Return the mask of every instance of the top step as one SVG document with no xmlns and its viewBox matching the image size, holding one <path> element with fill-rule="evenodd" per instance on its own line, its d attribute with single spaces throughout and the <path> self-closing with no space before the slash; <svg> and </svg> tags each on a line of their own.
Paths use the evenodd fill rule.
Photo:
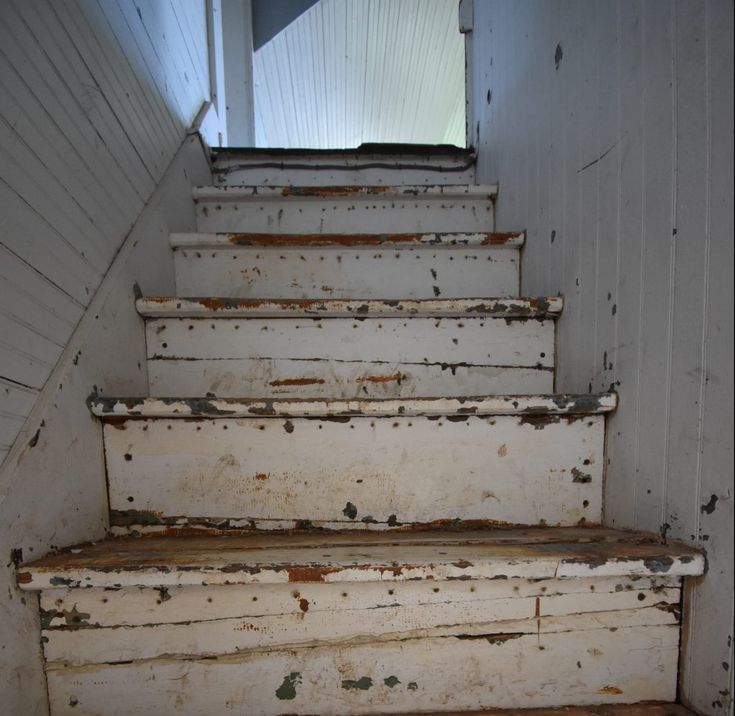
<svg viewBox="0 0 735 716">
<path fill-rule="evenodd" d="M 317 186 L 230 186 L 196 187 L 193 192 L 197 213 L 197 224 L 199 232 L 344 233 L 348 234 L 425 232 L 490 232 L 494 230 L 494 199 L 497 193 L 497 185 L 465 185 Z"/>
<path fill-rule="evenodd" d="M 214 180 L 216 185 L 285 185 L 314 186 L 323 184 L 372 186 L 404 184 L 416 185 L 437 184 L 474 184 L 476 155 L 470 150 L 447 145 L 403 145 L 367 144 L 355 149 L 338 150 L 298 149 L 222 149 L 213 151 Z"/>
</svg>

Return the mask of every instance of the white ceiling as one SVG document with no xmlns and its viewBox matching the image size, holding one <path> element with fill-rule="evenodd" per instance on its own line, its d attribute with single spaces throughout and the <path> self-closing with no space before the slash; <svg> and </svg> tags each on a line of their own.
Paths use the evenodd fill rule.
<svg viewBox="0 0 735 716">
<path fill-rule="evenodd" d="M 366 142 L 442 144 L 465 145 L 464 88 L 464 37 L 458 32 L 457 0 L 321 0 L 253 54 L 257 147 L 352 148 Z"/>
</svg>

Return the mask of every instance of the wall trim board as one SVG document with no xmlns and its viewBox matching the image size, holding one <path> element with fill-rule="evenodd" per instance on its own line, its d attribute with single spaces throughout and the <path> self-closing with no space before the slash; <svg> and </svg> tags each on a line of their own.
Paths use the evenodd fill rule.
<svg viewBox="0 0 735 716">
<path fill-rule="evenodd" d="M 108 530 L 108 508 L 101 425 L 90 415 L 85 400 L 95 387 L 100 394 L 146 394 L 147 390 L 144 325 L 135 308 L 135 283 L 146 293 L 174 294 L 173 260 L 168 241 L 169 232 L 193 231 L 196 225 L 191 186 L 212 183 L 208 148 L 197 134 L 186 137 L 121 246 L 40 393 L 0 470 L 0 613 L 0 672 L 8 676 L 0 681 L 0 701 L 9 713 L 47 714 L 37 603 L 21 594 L 15 586 L 15 563 L 33 559 L 62 546 L 99 538 Z"/>
</svg>

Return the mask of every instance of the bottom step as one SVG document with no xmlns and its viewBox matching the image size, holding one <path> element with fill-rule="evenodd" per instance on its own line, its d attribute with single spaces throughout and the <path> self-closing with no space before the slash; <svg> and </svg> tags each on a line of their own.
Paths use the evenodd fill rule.
<svg viewBox="0 0 735 716">
<path fill-rule="evenodd" d="M 609 705 L 585 707 L 578 707 L 574 706 L 549 709 L 511 709 L 483 711 L 461 712 L 452 711 L 434 712 L 428 713 L 423 711 L 422 716 L 472 716 L 695 716 L 694 712 L 679 704 L 669 703 L 647 703 L 635 705 Z M 416 714 L 410 714 L 406 716 L 419 716 Z"/>
<path fill-rule="evenodd" d="M 671 701 L 675 699 L 680 623 L 681 577 L 702 573 L 703 557 L 695 550 L 676 544 L 662 545 L 654 535 L 590 528 L 533 529 L 381 533 L 345 532 L 264 533 L 235 536 L 117 538 L 79 547 L 22 567 L 17 580 L 25 590 L 40 590 L 42 637 L 53 716 L 76 714 L 115 716 L 177 713 L 192 716 L 231 712 L 277 716 L 283 714 L 370 714 Z"/>
</svg>

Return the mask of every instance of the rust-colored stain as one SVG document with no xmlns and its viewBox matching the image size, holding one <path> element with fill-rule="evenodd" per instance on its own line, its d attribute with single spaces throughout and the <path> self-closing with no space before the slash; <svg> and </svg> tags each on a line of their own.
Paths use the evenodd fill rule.
<svg viewBox="0 0 735 716">
<path fill-rule="evenodd" d="M 31 573 L 27 572 L 18 573 L 16 578 L 18 583 L 22 584 L 26 584 L 32 582 L 33 578 Z"/>
<path fill-rule="evenodd" d="M 268 479 L 269 475 L 265 473 L 258 473 L 255 475 L 255 479 L 260 481 L 264 481 Z"/>
<path fill-rule="evenodd" d="M 623 694 L 622 690 L 616 687 L 607 685 L 603 687 L 598 690 L 598 693 L 614 695 L 618 695 Z"/>
<path fill-rule="evenodd" d="M 402 381 L 403 375 L 399 372 L 391 375 L 378 375 L 364 376 L 362 380 L 375 383 L 383 383 L 397 381 Z"/>
<path fill-rule="evenodd" d="M 486 234 L 486 236 L 481 243 L 484 245 L 503 245 L 519 236 L 518 232 L 492 232 Z"/>
<path fill-rule="evenodd" d="M 269 385 L 274 387 L 285 386 L 302 386 L 318 384 L 324 384 L 325 380 L 320 378 L 310 377 L 306 378 L 293 378 L 270 381 Z"/>
<path fill-rule="evenodd" d="M 309 607 L 309 602 L 308 600 L 304 598 L 300 598 L 299 601 L 299 608 L 300 608 L 302 612 L 306 613 L 308 611 Z"/>
<path fill-rule="evenodd" d="M 385 244 L 408 243 L 416 243 L 421 241 L 422 235 L 414 233 L 382 234 L 271 234 L 249 233 L 233 233 L 228 235 L 229 242 L 235 245 L 246 246 L 298 246 L 307 245 L 330 246 L 377 246 Z"/>
<path fill-rule="evenodd" d="M 289 582 L 293 583 L 308 582 L 323 582 L 326 575 L 333 573 L 340 572 L 343 568 L 315 565 L 294 565 L 285 567 L 288 574 Z"/>
</svg>

